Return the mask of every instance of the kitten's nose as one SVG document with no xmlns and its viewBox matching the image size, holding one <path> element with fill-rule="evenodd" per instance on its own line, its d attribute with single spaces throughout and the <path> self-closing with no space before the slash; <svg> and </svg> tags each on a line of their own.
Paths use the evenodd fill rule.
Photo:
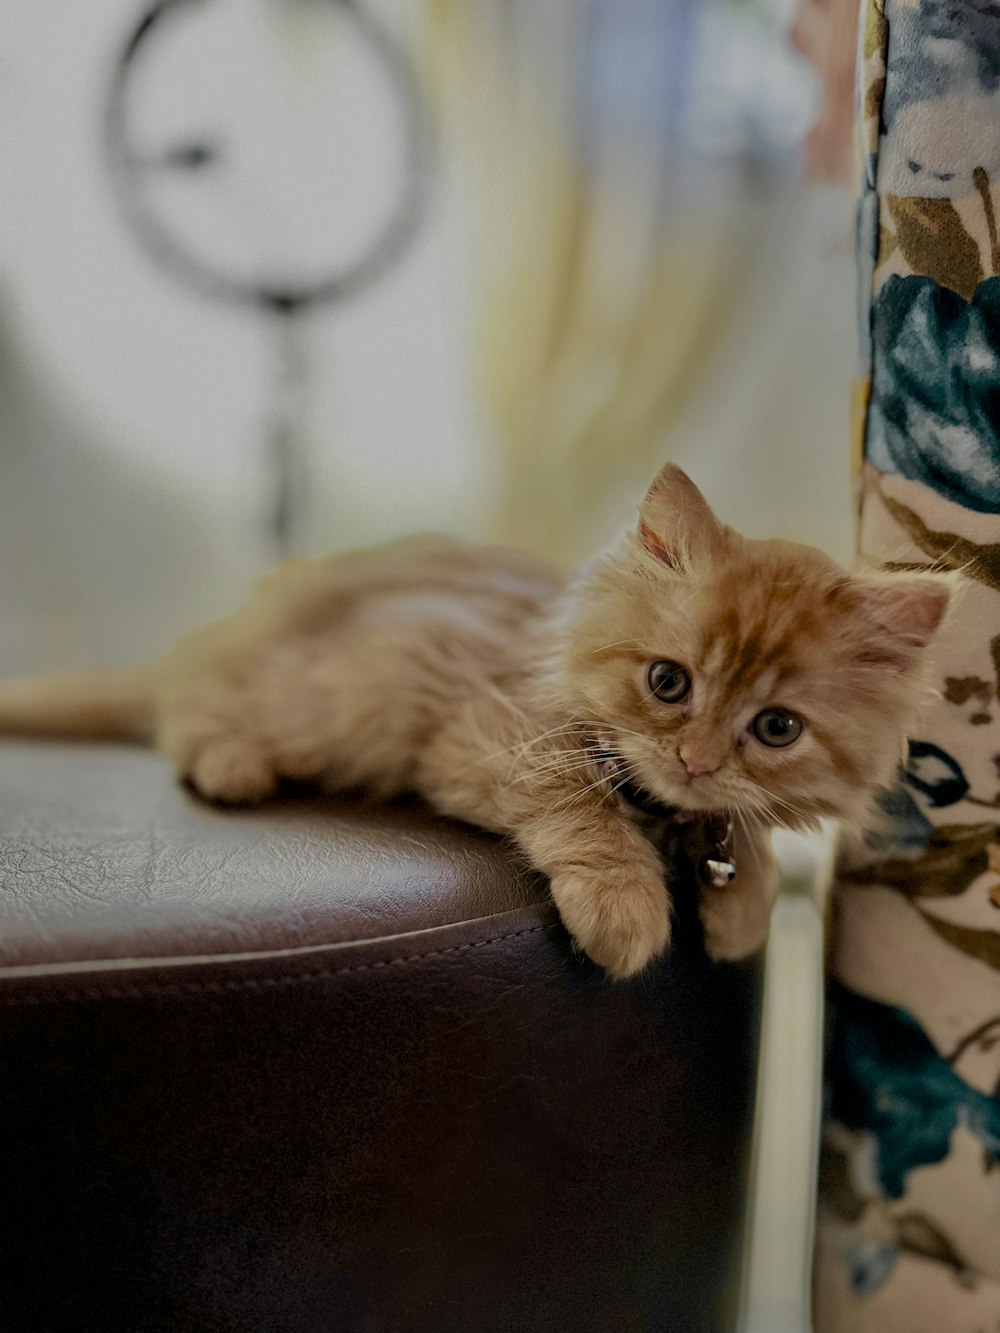
<svg viewBox="0 0 1000 1333">
<path fill-rule="evenodd" d="M 714 772 L 719 767 L 718 763 L 709 762 L 706 758 L 692 757 L 681 749 L 678 754 L 684 766 L 688 778 L 693 778 Z"/>
</svg>

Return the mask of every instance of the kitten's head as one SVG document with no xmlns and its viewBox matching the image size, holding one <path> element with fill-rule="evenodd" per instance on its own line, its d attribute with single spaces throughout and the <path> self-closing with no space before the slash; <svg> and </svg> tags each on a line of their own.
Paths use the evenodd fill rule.
<svg viewBox="0 0 1000 1333">
<path fill-rule="evenodd" d="M 785 542 L 747 540 L 717 520 L 699 491 L 679 468 L 667 464 L 646 493 L 637 530 L 623 549 L 595 563 L 575 584 L 556 670 L 561 695 L 591 728 L 595 743 L 617 757 L 619 772 L 665 803 L 693 810 L 736 808 L 771 822 L 800 827 L 823 817 L 860 818 L 875 789 L 889 782 L 903 754 L 907 727 L 925 692 L 924 650 L 947 610 L 951 586 L 947 576 L 930 573 L 848 575 L 816 549 Z"/>
</svg>

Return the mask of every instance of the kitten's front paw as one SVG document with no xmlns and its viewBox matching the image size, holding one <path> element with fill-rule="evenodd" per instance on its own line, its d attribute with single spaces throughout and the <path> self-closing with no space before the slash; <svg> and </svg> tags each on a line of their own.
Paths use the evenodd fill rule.
<svg viewBox="0 0 1000 1333">
<path fill-rule="evenodd" d="M 771 900 L 756 884 L 741 885 L 738 877 L 732 884 L 722 888 L 701 887 L 699 898 L 699 914 L 703 925 L 705 949 L 710 958 L 716 961 L 736 961 L 747 957 L 761 947 L 768 935 Z"/>
<path fill-rule="evenodd" d="M 603 967 L 612 979 L 621 980 L 639 973 L 648 963 L 665 952 L 670 942 L 670 900 L 661 878 L 626 874 L 576 871 L 552 878 L 552 893 L 564 923 L 576 942 L 591 960 Z"/>
</svg>

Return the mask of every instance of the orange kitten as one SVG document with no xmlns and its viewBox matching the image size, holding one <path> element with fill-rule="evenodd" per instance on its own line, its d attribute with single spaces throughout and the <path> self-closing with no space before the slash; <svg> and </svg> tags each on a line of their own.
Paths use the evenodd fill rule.
<svg viewBox="0 0 1000 1333">
<path fill-rule="evenodd" d="M 159 664 L 133 670 L 13 682 L 0 688 L 0 730 L 23 733 L 135 737 L 156 744 L 205 798 L 226 802 L 262 801 L 282 778 L 314 780 L 336 789 L 364 789 L 378 796 L 417 791 L 439 811 L 508 834 L 550 880 L 554 901 L 577 944 L 616 979 L 632 975 L 669 946 L 671 903 L 644 805 L 680 824 L 692 811 L 734 813 L 737 877 L 727 888 L 702 886 L 699 905 L 710 954 L 737 958 L 755 949 L 767 931 L 771 877 L 765 829 L 772 825 L 804 826 L 826 815 L 857 820 L 902 757 L 906 727 L 922 692 L 922 654 L 948 607 L 949 584 L 937 574 L 847 575 L 821 553 L 801 545 L 747 540 L 719 522 L 689 478 L 669 464 L 654 481 L 641 505 L 639 530 L 568 582 L 528 555 L 440 540 L 414 541 L 366 553 L 291 563 L 260 583 L 246 608 L 190 636 Z"/>
</svg>

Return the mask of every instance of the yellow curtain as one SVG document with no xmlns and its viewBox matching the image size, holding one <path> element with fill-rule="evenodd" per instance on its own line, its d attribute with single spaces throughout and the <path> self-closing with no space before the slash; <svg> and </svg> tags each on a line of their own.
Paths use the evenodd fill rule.
<svg viewBox="0 0 1000 1333">
<path fill-rule="evenodd" d="M 469 281 L 474 285 L 476 314 L 470 334 L 470 366 L 486 420 L 504 460 L 493 536 L 574 560 L 613 494 L 635 494 L 670 450 L 670 427 L 697 390 L 740 289 L 753 228 L 746 208 L 678 198 L 667 146 L 628 140 L 589 124 L 584 147 L 577 92 L 587 6 L 574 2 L 522 7 L 489 0 L 426 0 L 426 57 L 444 152 L 454 156 L 466 223 Z"/>
</svg>

